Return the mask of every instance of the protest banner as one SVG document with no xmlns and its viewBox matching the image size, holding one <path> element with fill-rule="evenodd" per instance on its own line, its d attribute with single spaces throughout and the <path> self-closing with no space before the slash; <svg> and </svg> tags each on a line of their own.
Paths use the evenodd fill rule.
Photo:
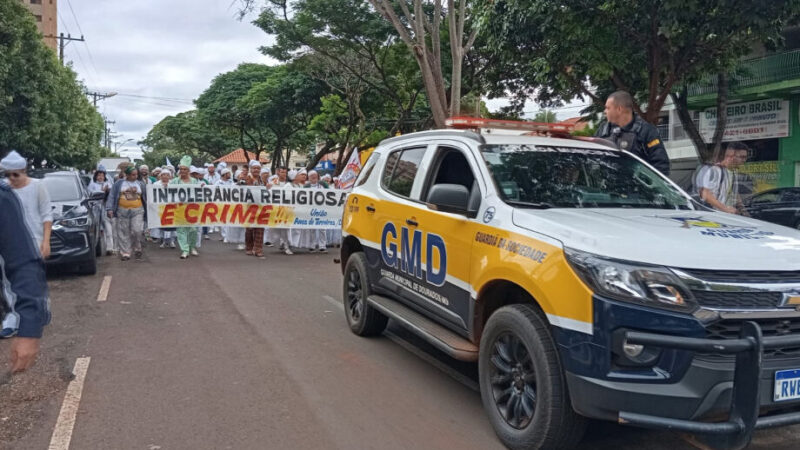
<svg viewBox="0 0 800 450">
<path fill-rule="evenodd" d="M 343 208 L 348 192 L 336 189 L 268 188 L 261 186 L 202 186 L 185 184 L 164 186 L 147 185 L 147 202 L 148 228 L 194 227 L 201 226 L 233 226 L 314 229 L 340 229 Z"/>
</svg>

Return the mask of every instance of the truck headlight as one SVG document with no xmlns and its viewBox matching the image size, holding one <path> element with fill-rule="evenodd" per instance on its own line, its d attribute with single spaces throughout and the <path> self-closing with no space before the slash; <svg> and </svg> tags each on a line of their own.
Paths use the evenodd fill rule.
<svg viewBox="0 0 800 450">
<path fill-rule="evenodd" d="M 619 261 L 572 249 L 564 249 L 567 260 L 583 281 L 602 295 L 616 299 L 654 307 L 672 309 L 684 312 L 693 312 L 697 307 L 690 290 L 684 285 L 678 277 L 665 267 L 647 265 L 633 262 Z"/>
</svg>

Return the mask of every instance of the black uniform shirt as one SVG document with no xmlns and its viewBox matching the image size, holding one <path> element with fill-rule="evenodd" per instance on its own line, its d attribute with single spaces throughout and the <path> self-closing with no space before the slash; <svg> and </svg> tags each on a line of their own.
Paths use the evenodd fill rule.
<svg viewBox="0 0 800 450">
<path fill-rule="evenodd" d="M 665 175 L 670 175 L 670 161 L 658 131 L 656 127 L 634 114 L 634 119 L 623 127 L 607 122 L 601 126 L 595 136 L 609 140 L 615 143 L 620 149 L 628 151 L 643 159 Z"/>
</svg>

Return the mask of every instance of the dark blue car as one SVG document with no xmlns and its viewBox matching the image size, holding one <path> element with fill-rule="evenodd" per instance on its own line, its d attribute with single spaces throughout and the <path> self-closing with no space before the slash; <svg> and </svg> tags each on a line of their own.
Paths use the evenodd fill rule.
<svg viewBox="0 0 800 450">
<path fill-rule="evenodd" d="M 97 257 L 105 253 L 104 241 L 102 234 L 102 221 L 104 193 L 90 195 L 77 172 L 61 171 L 47 173 L 41 178 L 50 196 L 53 210 L 53 224 L 50 242 L 51 254 L 46 263 L 50 265 L 68 265 L 81 274 L 95 274 L 97 269 Z"/>
</svg>

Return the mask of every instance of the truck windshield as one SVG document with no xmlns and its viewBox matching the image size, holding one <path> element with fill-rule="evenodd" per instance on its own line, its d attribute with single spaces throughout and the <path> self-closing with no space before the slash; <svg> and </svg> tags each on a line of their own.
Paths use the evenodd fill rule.
<svg viewBox="0 0 800 450">
<path fill-rule="evenodd" d="M 540 146 L 516 144 L 484 145 L 482 153 L 504 201 L 518 207 L 544 208 L 551 207 L 576 208 L 635 208 L 690 209 L 689 200 L 658 174 L 631 156 L 619 151 L 555 146 Z"/>
</svg>

